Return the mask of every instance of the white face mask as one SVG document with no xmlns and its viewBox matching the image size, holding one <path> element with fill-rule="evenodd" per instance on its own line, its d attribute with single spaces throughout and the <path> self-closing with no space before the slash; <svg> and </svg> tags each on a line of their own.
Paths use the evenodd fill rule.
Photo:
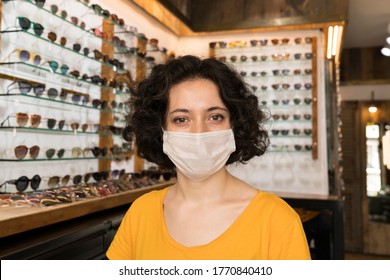
<svg viewBox="0 0 390 280">
<path fill-rule="evenodd" d="M 231 153 L 235 152 L 235 144 L 234 135 L 232 129 L 201 133 L 175 132 L 164 131 L 163 136 L 163 151 L 172 161 L 180 172 L 192 181 L 201 181 L 206 179 L 222 168 L 226 163 Z"/>
</svg>

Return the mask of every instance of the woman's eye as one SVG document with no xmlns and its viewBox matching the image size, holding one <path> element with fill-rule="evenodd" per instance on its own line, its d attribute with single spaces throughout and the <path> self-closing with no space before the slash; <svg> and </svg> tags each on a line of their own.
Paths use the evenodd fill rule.
<svg viewBox="0 0 390 280">
<path fill-rule="evenodd" d="M 186 120 L 186 118 L 180 117 L 176 117 L 178 118 L 174 118 L 173 121 L 175 123 L 184 123 Z"/>
<path fill-rule="evenodd" d="M 224 118 L 224 116 L 222 115 L 212 115 L 211 118 L 213 121 L 222 121 Z"/>
</svg>

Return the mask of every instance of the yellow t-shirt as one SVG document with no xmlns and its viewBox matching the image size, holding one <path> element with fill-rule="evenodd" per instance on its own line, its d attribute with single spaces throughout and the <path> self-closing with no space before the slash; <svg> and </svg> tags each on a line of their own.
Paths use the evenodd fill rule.
<svg viewBox="0 0 390 280">
<path fill-rule="evenodd" d="M 256 195 L 234 223 L 222 234 L 214 240 L 205 245 L 190 247 L 183 246 L 171 238 L 165 226 L 163 210 L 163 201 L 169 187 L 162 190 L 149 192 L 136 200 L 125 215 L 116 235 L 107 252 L 107 258 L 122 260 L 128 259 L 147 260 L 194 260 L 221 259 L 242 260 L 261 259 L 268 260 L 285 259 L 310 259 L 310 254 L 304 231 L 298 214 L 285 202 L 275 195 L 261 191 Z"/>
</svg>

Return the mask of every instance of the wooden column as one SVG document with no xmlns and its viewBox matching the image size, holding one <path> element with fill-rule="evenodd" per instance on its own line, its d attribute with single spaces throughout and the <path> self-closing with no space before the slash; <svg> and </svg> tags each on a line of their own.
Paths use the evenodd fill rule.
<svg viewBox="0 0 390 280">
<path fill-rule="evenodd" d="M 108 126 L 114 124 L 114 118 L 113 113 L 107 110 L 108 111 L 101 111 L 100 116 L 100 126 Z M 99 139 L 99 147 L 103 148 L 107 147 L 108 149 L 112 147 L 113 143 L 112 136 L 108 134 L 101 135 Z M 112 67 L 102 64 L 101 69 L 101 77 L 106 78 L 108 82 L 114 77 L 114 72 Z M 101 88 L 101 95 L 100 99 L 108 102 L 109 104 L 114 98 L 114 94 L 112 90 L 108 88 Z M 110 39 L 114 34 L 114 25 L 105 19 L 103 19 L 103 26 L 102 31 L 108 35 Z M 113 45 L 103 40 L 102 41 L 102 54 L 110 56 L 108 57 L 113 57 L 114 51 Z M 111 160 L 105 159 L 99 159 L 99 171 L 107 171 L 111 169 Z"/>
<path fill-rule="evenodd" d="M 317 68 L 317 38 L 313 36 L 312 41 L 312 158 L 314 159 L 318 159 L 318 92 L 317 75 L 318 77 Z"/>
</svg>

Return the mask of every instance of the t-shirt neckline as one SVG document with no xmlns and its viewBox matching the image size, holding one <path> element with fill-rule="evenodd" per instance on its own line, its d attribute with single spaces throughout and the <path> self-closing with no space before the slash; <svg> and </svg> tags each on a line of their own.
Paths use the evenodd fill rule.
<svg viewBox="0 0 390 280">
<path fill-rule="evenodd" d="M 198 245 L 190 247 L 184 245 L 178 242 L 174 239 L 170 235 L 166 226 L 164 214 L 163 203 L 165 197 L 170 187 L 168 187 L 162 191 L 160 197 L 159 214 L 161 225 L 163 235 L 166 240 L 171 244 L 182 251 L 195 251 L 214 246 L 223 241 L 227 236 L 237 228 L 239 228 L 239 225 L 244 221 L 246 216 L 250 214 L 250 209 L 254 207 L 258 198 L 262 192 L 259 189 L 256 195 L 255 195 L 244 209 L 237 218 L 227 229 L 214 239 L 207 243 L 202 245 Z"/>
</svg>

